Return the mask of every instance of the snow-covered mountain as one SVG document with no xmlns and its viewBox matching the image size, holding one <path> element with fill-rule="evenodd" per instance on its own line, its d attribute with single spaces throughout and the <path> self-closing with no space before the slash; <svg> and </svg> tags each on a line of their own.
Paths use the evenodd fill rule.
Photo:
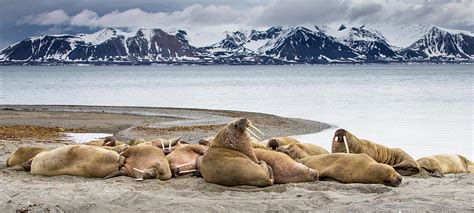
<svg viewBox="0 0 474 213">
<path fill-rule="evenodd" d="M 472 62 L 474 58 L 474 33 L 466 31 L 453 30 L 431 25 L 410 25 L 393 27 L 385 26 L 350 26 L 342 25 L 337 27 L 319 26 L 309 27 L 298 26 L 272 27 L 265 30 L 245 29 L 232 32 L 225 32 L 223 38 L 211 45 L 200 47 L 190 45 L 187 32 L 180 30 L 172 32 L 166 32 L 160 29 L 140 29 L 134 32 L 126 32 L 112 28 L 107 28 L 91 34 L 65 35 L 46 35 L 27 38 L 0 51 L 0 64 L 76 63 L 111 64 L 185 63 L 198 64 L 251 64 L 318 63 L 366 63 L 407 62 L 411 61 L 422 62 Z"/>
<path fill-rule="evenodd" d="M 372 31 L 365 28 L 365 26 L 355 27 L 351 27 L 349 28 L 343 25 L 342 25 L 336 30 L 332 29 L 325 26 L 319 27 L 316 26 L 316 29 L 320 29 L 324 32 L 336 38 L 340 42 L 348 46 L 364 57 L 364 60 L 369 61 L 384 61 L 399 60 L 400 58 L 396 51 L 397 48 L 389 44 L 387 40 L 379 31 L 375 30 Z"/>
<path fill-rule="evenodd" d="M 452 31 L 437 27 L 433 27 L 418 40 L 403 50 L 401 52 L 404 57 L 429 58 L 433 59 L 440 58 L 465 59 L 469 59 L 474 56 L 472 51 L 474 44 L 474 38 L 472 33 L 460 32 Z"/>
<path fill-rule="evenodd" d="M 282 59 L 289 62 L 310 63 L 325 63 L 335 61 L 356 61 L 360 56 L 351 48 L 339 42 L 334 38 L 317 29 L 316 32 L 307 28 L 297 26 L 299 27 L 289 27 L 281 32 L 280 35 L 266 43 L 263 47 L 259 48 L 259 52 L 265 55 Z"/>
</svg>

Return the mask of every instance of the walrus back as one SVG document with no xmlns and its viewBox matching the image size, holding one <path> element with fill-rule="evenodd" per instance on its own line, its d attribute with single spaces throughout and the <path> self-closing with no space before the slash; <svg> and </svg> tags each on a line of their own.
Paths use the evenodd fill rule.
<svg viewBox="0 0 474 213">
<path fill-rule="evenodd" d="M 38 154 L 32 161 L 31 169 L 31 173 L 34 174 L 49 176 L 64 175 L 70 175 L 86 177 L 104 177 L 118 169 L 120 165 L 120 155 L 117 153 L 100 147 L 85 145 L 66 145 L 68 146 L 59 147 L 55 149 Z"/>
<path fill-rule="evenodd" d="M 267 167 L 264 167 L 254 162 L 243 153 L 233 150 L 221 148 L 209 148 L 203 156 L 200 165 L 200 172 L 206 182 L 208 182 L 228 186 L 249 185 L 263 187 L 272 185 L 273 181 Z"/>
</svg>

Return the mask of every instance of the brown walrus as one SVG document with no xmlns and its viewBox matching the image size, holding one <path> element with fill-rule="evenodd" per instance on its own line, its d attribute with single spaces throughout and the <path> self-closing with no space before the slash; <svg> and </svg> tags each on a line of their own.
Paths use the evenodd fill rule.
<svg viewBox="0 0 474 213">
<path fill-rule="evenodd" d="M 143 138 L 139 138 L 137 139 L 133 139 L 127 144 L 131 146 L 132 146 L 140 144 L 146 142 Z"/>
<path fill-rule="evenodd" d="M 105 178 L 109 178 L 121 175 L 125 175 L 136 178 L 136 180 L 151 179 L 156 178 L 162 180 L 166 180 L 170 179 L 172 175 L 170 169 L 169 164 L 162 150 L 154 146 L 144 143 L 129 147 L 121 155 L 126 158 L 124 163 L 119 172 L 110 175 Z"/>
<path fill-rule="evenodd" d="M 30 168 L 23 166 L 26 170 L 31 169 L 31 173 L 33 174 L 49 176 L 66 175 L 70 175 L 95 178 L 104 177 L 117 171 L 124 163 L 125 158 L 117 153 L 97 146 L 83 145 L 68 145 L 59 147 L 49 151 L 42 152 L 35 156 L 32 160 L 28 161 Z"/>
<path fill-rule="evenodd" d="M 167 139 L 157 138 L 153 140 L 147 142 L 139 143 L 141 144 L 145 144 L 154 146 L 162 150 L 165 155 L 167 155 L 176 149 L 182 146 L 181 141 L 182 137 L 176 137 L 178 138 Z"/>
<path fill-rule="evenodd" d="M 371 142 L 367 140 L 363 139 L 359 139 L 353 135 L 349 132 L 343 129 L 338 129 L 335 133 L 332 144 L 332 153 L 364 153 L 373 158 L 375 161 L 393 166 L 393 167 L 398 173 L 402 175 L 407 176 L 413 175 L 419 173 L 419 167 L 416 161 L 412 157 L 402 150 L 398 148 L 389 148 L 379 144 Z M 347 143 L 347 149 L 345 144 L 344 139 Z"/>
<path fill-rule="evenodd" d="M 124 143 L 119 141 L 117 141 L 112 137 L 109 136 L 104 139 L 98 139 L 92 140 L 88 142 L 84 143 L 84 145 L 104 146 L 108 146 L 113 147 L 117 146 L 124 145 Z"/>
<path fill-rule="evenodd" d="M 421 170 L 425 172 L 434 177 L 444 177 L 444 174 L 455 173 L 474 173 L 472 169 L 473 163 L 463 156 L 455 154 L 438 154 L 440 155 L 435 155 L 421 158 L 417 160 Z"/>
<path fill-rule="evenodd" d="M 203 145 L 195 144 L 185 145 L 175 150 L 166 156 L 167 161 L 168 160 L 173 176 L 176 177 L 180 175 L 188 174 L 196 171 L 197 167 L 197 159 L 204 154 L 208 147 Z"/>
<path fill-rule="evenodd" d="M 279 146 L 284 146 L 297 143 L 301 143 L 298 140 L 290 137 L 276 137 L 268 140 L 267 145 L 270 149 L 277 150 Z"/>
<path fill-rule="evenodd" d="M 210 137 L 206 137 L 198 141 L 198 144 L 206 146 L 210 146 L 210 144 L 214 138 L 214 136 L 208 136 Z"/>
<path fill-rule="evenodd" d="M 293 159 L 300 159 L 311 156 L 315 155 L 324 154 L 328 154 L 329 152 L 323 148 L 313 144 L 301 143 L 293 143 L 295 144 L 291 144 L 283 146 L 279 146 L 277 149 L 278 152 L 281 152 L 286 154 L 292 158 Z"/>
<path fill-rule="evenodd" d="M 286 183 L 309 182 L 317 180 L 319 175 L 317 171 L 295 161 L 291 158 L 283 153 L 258 148 L 254 150 L 256 155 L 259 160 L 262 160 L 272 167 L 274 178 L 274 182 L 282 184 Z"/>
<path fill-rule="evenodd" d="M 34 157 L 38 154 L 45 151 L 46 151 L 50 150 L 45 148 L 39 147 L 20 147 L 12 153 L 7 159 L 6 162 L 6 166 L 9 167 L 19 165 L 29 160 Z"/>
<path fill-rule="evenodd" d="M 208 182 L 229 186 L 248 185 L 263 187 L 272 185 L 274 181 L 271 167 L 263 161 L 259 161 L 255 154 L 252 144 L 252 140 L 249 131 L 248 127 L 253 128 L 250 121 L 246 119 L 238 119 L 228 124 L 222 129 L 218 133 L 211 143 L 210 146 L 198 163 L 198 167 L 203 178 Z"/>
<path fill-rule="evenodd" d="M 382 184 L 395 187 L 400 185 L 402 178 L 391 166 L 377 162 L 366 154 L 355 154 L 338 153 L 334 154 L 324 154 L 312 156 L 298 160 L 302 163 L 312 169 L 319 170 L 320 180 L 329 179 L 335 180 L 344 183 L 371 183 Z"/>
</svg>

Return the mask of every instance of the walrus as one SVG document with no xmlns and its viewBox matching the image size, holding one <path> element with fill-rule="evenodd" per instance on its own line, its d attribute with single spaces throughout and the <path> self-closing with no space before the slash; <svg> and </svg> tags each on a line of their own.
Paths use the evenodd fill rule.
<svg viewBox="0 0 474 213">
<path fill-rule="evenodd" d="M 162 180 L 166 180 L 170 179 L 172 175 L 170 169 L 169 164 L 162 150 L 154 146 L 144 143 L 127 148 L 121 155 L 121 156 L 125 157 L 125 162 L 118 172 L 117 172 L 108 176 L 104 178 L 109 178 L 122 175 L 133 177 L 137 180 L 152 179 L 156 178 Z"/>
<path fill-rule="evenodd" d="M 324 154 L 328 154 L 329 152 L 323 148 L 313 144 L 303 143 L 294 143 L 287 145 L 278 147 L 277 150 L 279 152 L 285 153 L 293 159 L 300 159 L 311 156 L 315 155 Z"/>
<path fill-rule="evenodd" d="M 125 158 L 117 153 L 97 146 L 83 145 L 66 145 L 47 151 L 41 152 L 32 159 L 22 164 L 25 170 L 31 170 L 32 174 L 49 176 L 68 175 L 97 178 L 104 177 L 118 171 L 120 167 L 124 164 Z"/>
<path fill-rule="evenodd" d="M 89 141 L 83 144 L 86 145 L 103 146 L 108 146 L 112 147 L 122 145 L 126 144 L 125 143 L 118 141 L 117 141 L 112 137 L 109 136 L 104 139 L 97 139 Z"/>
<path fill-rule="evenodd" d="M 455 173 L 474 173 L 473 169 L 473 163 L 463 156 L 455 154 L 438 154 L 440 155 L 435 155 L 421 158 L 417 160 L 421 170 L 427 173 L 431 176 L 436 177 L 444 177 L 444 174 Z"/>
<path fill-rule="evenodd" d="M 416 161 L 412 157 L 402 150 L 398 148 L 389 148 L 379 144 L 371 142 L 367 140 L 363 139 L 359 139 L 353 135 L 349 132 L 343 129 L 338 129 L 335 133 L 332 144 L 332 153 L 364 153 L 373 158 L 375 161 L 393 166 L 394 169 L 400 174 L 406 176 L 410 176 L 419 173 L 420 169 Z"/>
<path fill-rule="evenodd" d="M 366 154 L 360 154 L 334 153 L 336 154 L 324 154 L 307 157 L 298 161 L 310 168 L 317 170 L 319 173 L 320 180 L 330 179 L 345 183 L 369 183 L 382 184 L 395 187 L 399 186 L 402 180 L 402 177 L 391 166 L 377 162 Z"/>
<path fill-rule="evenodd" d="M 132 139 L 128 144 L 131 146 L 137 145 L 142 143 L 146 142 L 143 138 L 140 138 L 136 139 Z"/>
<path fill-rule="evenodd" d="M 46 151 L 50 150 L 45 148 L 39 147 L 20 147 L 12 153 L 7 159 L 6 162 L 6 166 L 9 167 L 19 165 L 29 160 L 34 157 L 38 154 L 45 151 Z"/>
<path fill-rule="evenodd" d="M 210 146 L 210 144 L 214 138 L 214 136 L 208 136 L 210 137 L 206 137 L 204 138 L 199 140 L 198 143 L 198 144 L 206 146 Z"/>
<path fill-rule="evenodd" d="M 208 147 L 203 145 L 195 144 L 189 144 L 191 145 L 186 145 L 179 148 L 175 150 L 166 156 L 167 161 L 168 160 L 172 174 L 174 177 L 195 172 L 197 169 L 197 159 L 204 154 Z"/>
<path fill-rule="evenodd" d="M 210 146 L 203 156 L 198 162 L 198 168 L 205 181 L 228 186 L 248 185 L 262 187 L 273 185 L 274 182 L 272 168 L 264 161 L 260 161 L 256 156 L 252 144 L 249 127 L 255 129 L 248 119 L 242 118 L 228 123 L 224 128 L 220 130 L 212 141 Z"/>
<path fill-rule="evenodd" d="M 279 146 L 283 146 L 298 143 L 302 143 L 296 139 L 289 137 L 276 137 L 268 140 L 267 145 L 270 149 L 275 150 L 277 150 Z"/>
<path fill-rule="evenodd" d="M 270 165 L 273 171 L 274 179 L 274 183 L 284 184 L 288 183 L 309 182 L 318 180 L 319 175 L 317 171 L 295 161 L 287 155 L 282 153 L 259 148 L 254 150 L 256 155 L 258 159 L 263 161 Z"/>
<path fill-rule="evenodd" d="M 147 142 L 139 143 L 141 144 L 145 144 L 154 146 L 162 150 L 165 155 L 167 155 L 176 149 L 180 147 L 181 147 L 182 143 L 181 142 L 182 137 L 175 137 L 177 138 L 167 139 L 157 138 L 153 140 Z"/>
</svg>

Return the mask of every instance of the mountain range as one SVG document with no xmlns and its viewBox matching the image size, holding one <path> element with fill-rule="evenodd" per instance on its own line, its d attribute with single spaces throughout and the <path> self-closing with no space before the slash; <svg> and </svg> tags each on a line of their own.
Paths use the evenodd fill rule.
<svg viewBox="0 0 474 213">
<path fill-rule="evenodd" d="M 448 29 L 432 25 L 409 25 L 393 27 L 375 26 L 348 26 L 342 25 L 334 28 L 326 26 L 299 26 L 271 27 L 265 30 L 258 30 L 254 29 L 225 32 L 223 38 L 208 45 L 200 46 L 194 45 L 187 32 L 182 30 L 171 32 L 166 32 L 160 29 L 140 29 L 134 32 L 125 32 L 119 29 L 107 28 L 91 34 L 63 35 L 44 35 L 27 38 L 0 51 L 0 64 L 140 64 L 315 64 L 338 63 L 383 63 L 406 62 L 474 62 L 474 32 Z"/>
</svg>

